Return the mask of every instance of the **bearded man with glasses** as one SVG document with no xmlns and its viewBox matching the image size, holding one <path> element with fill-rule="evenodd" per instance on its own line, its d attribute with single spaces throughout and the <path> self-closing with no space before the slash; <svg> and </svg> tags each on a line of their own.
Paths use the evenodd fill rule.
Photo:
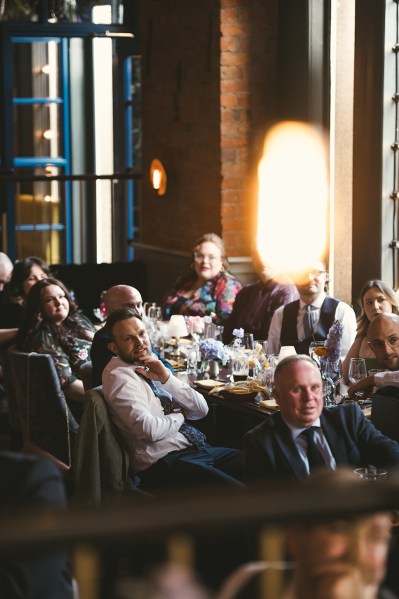
<svg viewBox="0 0 399 599">
<path fill-rule="evenodd" d="M 370 375 L 349 387 L 348 393 L 351 398 L 359 391 L 370 391 L 374 386 L 378 388 L 389 386 L 399 388 L 399 315 L 391 313 L 382 313 L 374 317 L 369 326 L 367 335 L 370 348 L 374 353 L 378 361 L 386 367 L 387 371 L 378 372 Z"/>
</svg>

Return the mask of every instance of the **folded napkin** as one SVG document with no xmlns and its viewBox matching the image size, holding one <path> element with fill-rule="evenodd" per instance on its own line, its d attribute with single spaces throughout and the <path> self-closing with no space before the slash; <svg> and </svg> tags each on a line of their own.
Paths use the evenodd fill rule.
<svg viewBox="0 0 399 599">
<path fill-rule="evenodd" d="M 279 407 L 275 400 L 276 399 L 268 399 L 266 400 L 261 400 L 259 403 L 259 405 L 272 410 L 279 410 Z"/>
<path fill-rule="evenodd" d="M 209 393 L 217 393 L 221 391 L 227 391 L 238 395 L 239 397 L 240 394 L 245 395 L 251 393 L 261 393 L 265 397 L 269 398 L 269 393 L 267 389 L 259 384 L 254 380 L 246 380 L 248 381 L 231 382 L 213 389 Z"/>
</svg>

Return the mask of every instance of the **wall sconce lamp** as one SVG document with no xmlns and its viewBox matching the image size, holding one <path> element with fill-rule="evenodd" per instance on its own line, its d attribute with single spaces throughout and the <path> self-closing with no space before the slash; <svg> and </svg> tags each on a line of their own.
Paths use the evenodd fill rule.
<svg viewBox="0 0 399 599">
<path fill-rule="evenodd" d="M 157 159 L 153 159 L 150 166 L 150 177 L 151 185 L 155 192 L 160 196 L 165 195 L 167 187 L 167 176 L 165 168 L 161 161 Z"/>
</svg>

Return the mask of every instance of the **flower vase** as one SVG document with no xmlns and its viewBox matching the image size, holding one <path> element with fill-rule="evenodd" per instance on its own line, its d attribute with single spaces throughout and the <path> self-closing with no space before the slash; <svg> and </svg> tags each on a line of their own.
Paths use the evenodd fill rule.
<svg viewBox="0 0 399 599">
<path fill-rule="evenodd" d="M 210 360 L 209 363 L 209 374 L 212 378 L 216 378 L 219 374 L 219 370 L 220 370 L 219 366 L 219 362 L 216 360 Z"/>
</svg>

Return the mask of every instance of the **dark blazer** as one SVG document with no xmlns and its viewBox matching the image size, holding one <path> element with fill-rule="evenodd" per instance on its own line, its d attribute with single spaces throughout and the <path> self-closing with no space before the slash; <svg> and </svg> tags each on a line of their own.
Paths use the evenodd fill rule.
<svg viewBox="0 0 399 599">
<path fill-rule="evenodd" d="M 63 481 L 60 472 L 52 462 L 46 459 L 26 454 L 18 454 L 0 451 L 0 507 L 3 517 L 18 510 L 40 507 L 46 507 L 62 509 L 66 507 L 66 500 Z M 0 561 L 0 597 L 10 599 L 39 599 L 43 598 L 73 599 L 73 591 L 70 558 L 64 550 L 52 549 L 46 552 L 34 551 L 30 553 L 4 555 Z"/>
<path fill-rule="evenodd" d="M 377 430 L 371 422 L 365 418 L 361 410 L 357 404 L 346 404 L 329 410 L 324 409 L 320 417 L 321 427 L 335 459 L 337 466 L 363 467 L 371 464 L 377 467 L 386 467 L 399 466 L 399 444 Z M 281 414 L 277 412 L 269 417 L 259 425 L 244 435 L 244 453 L 247 479 L 297 480 L 307 476 L 305 465 L 301 459 L 295 443 L 292 439 L 291 432 L 283 420 Z"/>
</svg>

